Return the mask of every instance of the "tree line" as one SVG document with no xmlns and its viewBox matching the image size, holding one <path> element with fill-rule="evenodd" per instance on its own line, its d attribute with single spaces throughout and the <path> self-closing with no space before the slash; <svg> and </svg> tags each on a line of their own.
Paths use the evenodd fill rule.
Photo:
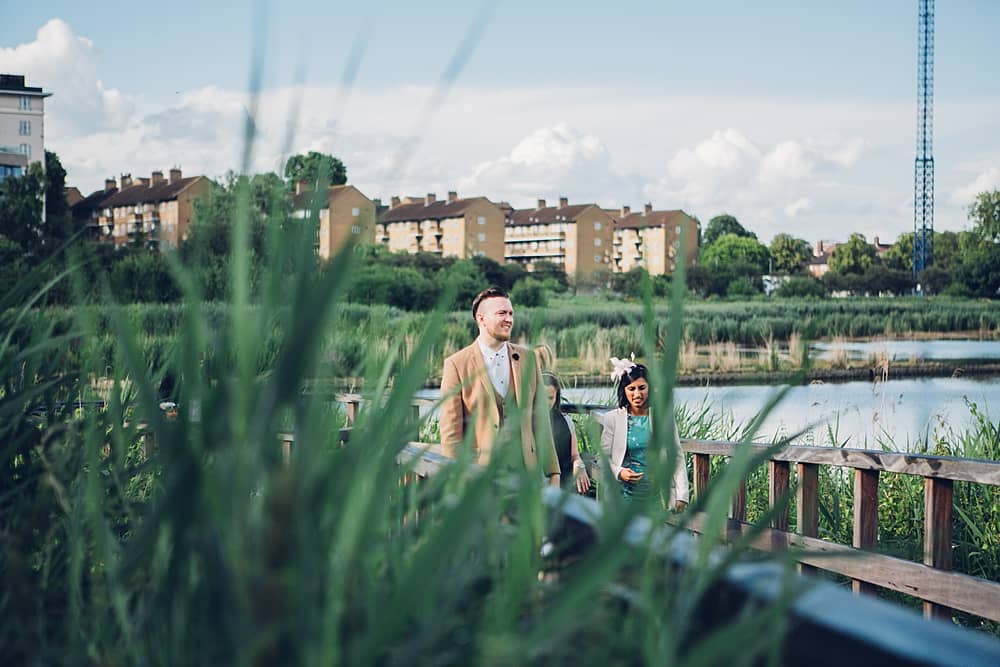
<svg viewBox="0 0 1000 667">
<path fill-rule="evenodd" d="M 121 303 L 179 301 L 181 292 L 169 263 L 178 260 L 206 300 L 228 299 L 232 225 L 237 215 L 244 215 L 250 227 L 251 292 L 257 289 L 262 265 L 269 260 L 269 234 L 298 238 L 300 243 L 316 243 L 316 221 L 292 218 L 292 199 L 297 181 L 335 185 L 347 182 L 347 168 L 338 158 L 315 152 L 290 157 L 282 174 L 227 175 L 222 183 L 213 183 L 206 198 L 198 201 L 189 234 L 174 256 L 149 251 L 142 238 L 122 247 L 90 242 L 75 225 L 64 195 L 65 172 L 56 154 L 46 151 L 44 169 L 35 162 L 22 177 L 9 177 L 0 184 L 0 279 L 10 286 L 29 274 L 37 285 L 47 284 L 69 268 L 70 280 L 58 281 L 45 298 L 50 303 L 95 302 L 110 297 Z M 781 276 L 775 295 L 789 297 L 823 297 L 832 293 L 867 295 L 912 293 L 918 282 L 923 293 L 996 298 L 1000 287 L 1000 191 L 980 193 L 970 209 L 971 230 L 934 234 L 934 262 L 913 281 L 913 233 L 902 234 L 881 257 L 861 234 L 854 234 L 829 257 L 829 271 L 819 280 L 806 271 L 813 256 L 808 241 L 780 233 L 766 246 L 731 214 L 712 217 L 701 234 L 698 263 L 688 269 L 688 288 L 694 296 L 745 299 L 765 293 L 765 276 Z M 457 259 L 426 253 L 392 253 L 382 246 L 360 246 L 349 298 L 356 303 L 384 304 L 408 310 L 425 310 L 437 303 L 446 285 L 458 291 L 452 306 L 460 309 L 487 283 L 513 290 L 516 302 L 524 306 L 544 306 L 549 296 L 571 288 L 612 292 L 635 298 L 642 296 L 647 277 L 642 267 L 623 274 L 602 273 L 585 282 L 572 283 L 558 265 L 541 261 L 530 274 L 517 263 L 500 264 L 487 258 Z M 666 296 L 671 276 L 654 276 L 650 281 L 655 296 Z M 314 273 L 319 277 L 324 267 L 314 256 Z M 295 269 L 292 258 L 281 258 L 289 272 Z"/>
</svg>

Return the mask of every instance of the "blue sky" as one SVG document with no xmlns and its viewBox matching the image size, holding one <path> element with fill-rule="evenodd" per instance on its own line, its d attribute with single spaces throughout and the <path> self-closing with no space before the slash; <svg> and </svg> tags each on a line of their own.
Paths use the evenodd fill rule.
<svg viewBox="0 0 1000 667">
<path fill-rule="evenodd" d="M 917 2 L 912 0 L 818 2 L 709 0 L 693 3 L 624 0 L 617 3 L 475 2 L 248 3 L 177 0 L 170 4 L 102 2 L 99 10 L 71 2 L 29 3 L 0 22 L 0 70 L 18 72 L 56 94 L 48 102 L 46 140 L 83 191 L 95 189 L 106 176 L 175 166 L 216 177 L 239 164 L 239 126 L 245 117 L 251 54 L 262 44 L 264 71 L 253 169 L 274 168 L 282 162 L 292 106 L 298 105 L 291 151 L 327 150 L 345 158 L 352 181 L 373 197 L 449 190 L 527 205 L 537 197 L 595 201 L 608 208 L 651 201 L 656 208 L 683 208 L 703 220 L 730 211 L 766 240 L 782 230 L 813 241 L 857 231 L 889 241 L 911 228 L 915 114 Z M 1000 39 L 1000 1 L 951 0 L 936 5 L 935 130 L 938 229 L 963 229 L 967 204 L 976 190 L 1000 186 Z M 425 112 L 444 69 L 469 28 L 485 11 L 490 19 L 444 102 Z M 341 87 L 345 65 L 366 25 L 370 31 L 352 90 Z M 399 153 L 403 141 L 416 132 L 421 139 L 412 155 Z M 266 28 L 255 43 L 254 25 Z"/>
</svg>

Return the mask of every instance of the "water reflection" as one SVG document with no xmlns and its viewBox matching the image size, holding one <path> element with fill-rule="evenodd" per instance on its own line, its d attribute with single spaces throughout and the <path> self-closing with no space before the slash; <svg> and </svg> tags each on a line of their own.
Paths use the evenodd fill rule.
<svg viewBox="0 0 1000 667">
<path fill-rule="evenodd" d="M 816 343 L 811 346 L 814 358 L 828 360 L 841 356 L 851 359 L 865 359 L 887 355 L 889 361 L 949 360 L 986 359 L 1000 359 L 1000 341 L 962 340 L 886 340 L 882 341 L 843 341 Z"/>
<path fill-rule="evenodd" d="M 921 378 L 917 379 L 893 379 L 875 384 L 868 382 L 828 383 L 794 387 L 763 423 L 758 440 L 769 440 L 773 434 L 787 436 L 802 432 L 797 441 L 802 444 L 831 444 L 859 448 L 873 448 L 894 443 L 900 451 L 912 448 L 945 425 L 956 431 L 966 430 L 973 422 L 965 400 L 973 402 L 993 418 L 1000 407 L 1000 378 Z M 737 423 L 748 423 L 774 394 L 778 388 L 764 385 L 680 387 L 675 390 L 676 401 L 697 406 L 707 401 L 715 410 L 731 414 Z M 610 403 L 613 397 L 610 389 L 581 388 L 564 391 L 568 400 L 584 403 Z"/>
</svg>

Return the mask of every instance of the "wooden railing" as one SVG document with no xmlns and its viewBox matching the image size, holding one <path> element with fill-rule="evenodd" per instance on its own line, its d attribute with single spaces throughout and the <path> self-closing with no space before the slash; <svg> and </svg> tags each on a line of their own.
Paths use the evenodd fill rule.
<svg viewBox="0 0 1000 667">
<path fill-rule="evenodd" d="M 795 599 L 788 612 L 788 630 L 782 638 L 781 664 L 836 667 L 854 664 L 893 666 L 963 665 L 967 667 L 1000 665 L 1000 640 L 947 623 L 923 620 L 910 611 L 871 596 L 858 596 L 832 584 L 813 580 Z M 749 563 L 730 568 L 720 580 L 704 593 L 704 608 L 717 611 L 702 620 L 707 630 L 721 626 L 747 606 L 764 605 L 777 601 L 787 586 L 786 572 L 777 563 Z M 669 567 L 684 569 L 695 566 L 697 550 L 691 535 L 674 533 L 661 539 L 650 536 L 650 531 L 664 531 L 667 527 L 655 527 L 646 517 L 641 517 L 623 534 L 624 548 L 660 549 L 659 555 Z M 590 545 L 599 539 L 602 505 L 592 499 L 575 495 L 570 496 L 550 487 L 543 489 L 543 502 L 574 530 L 586 533 L 579 542 Z M 414 442 L 404 448 L 397 460 L 413 471 L 406 476 L 430 477 L 452 461 L 430 444 Z M 341 434 L 349 438 L 349 428 Z"/>
<path fill-rule="evenodd" d="M 757 549 L 791 551 L 805 574 L 820 569 L 851 578 L 854 593 L 873 592 L 878 586 L 922 599 L 925 616 L 947 619 L 952 608 L 1000 623 L 1000 583 L 952 571 L 953 482 L 960 481 L 1000 487 L 1000 462 L 878 451 L 825 447 L 787 446 L 770 455 L 768 462 L 768 505 L 773 508 L 791 489 L 791 467 L 795 465 L 795 531 L 790 533 L 788 509 L 776 513 L 769 527 L 752 542 Z M 923 564 L 878 553 L 878 487 L 882 471 L 922 477 L 924 482 L 925 511 Z M 853 469 L 854 481 L 853 538 L 851 547 L 819 538 L 819 467 L 823 465 Z M 681 440 L 682 449 L 692 457 L 693 490 L 696 497 L 708 491 L 712 457 L 732 457 L 740 447 L 750 447 L 762 452 L 768 446 L 715 441 Z M 746 484 L 745 480 L 732 500 L 726 536 L 731 539 L 748 532 L 751 525 L 746 520 Z M 345 405 L 348 425 L 352 425 L 364 398 L 357 394 L 339 394 L 337 400 Z M 599 405 L 568 405 L 566 411 L 584 413 L 609 409 Z M 414 417 L 419 416 L 420 408 L 431 409 L 437 401 L 416 399 L 413 403 Z M 696 531 L 701 529 L 701 518 L 695 517 L 690 526 Z"/>
<path fill-rule="evenodd" d="M 790 491 L 790 469 L 794 463 L 798 480 L 795 490 L 796 518 L 795 532 L 789 532 L 788 511 L 776 513 L 769 527 L 755 541 L 755 546 L 765 550 L 796 549 L 796 557 L 805 569 L 818 568 L 851 578 L 854 592 L 868 592 L 879 586 L 924 600 L 924 615 L 945 618 L 955 609 L 1000 622 L 1000 583 L 950 571 L 952 563 L 953 484 L 956 480 L 1000 487 L 1000 463 L 947 457 L 827 447 L 787 446 L 768 456 L 768 494 L 770 507 Z M 878 545 L 878 484 L 882 471 L 923 477 L 925 509 L 924 534 L 924 563 L 918 563 L 874 552 Z M 820 465 L 851 468 L 854 476 L 853 543 L 852 547 L 818 539 L 818 481 Z M 695 495 L 707 493 L 712 456 L 732 457 L 743 446 L 765 451 L 764 445 L 692 440 L 682 440 L 682 448 L 692 455 Z M 746 522 L 746 485 L 745 480 L 732 503 L 728 530 L 731 537 L 745 533 L 751 525 Z"/>
</svg>

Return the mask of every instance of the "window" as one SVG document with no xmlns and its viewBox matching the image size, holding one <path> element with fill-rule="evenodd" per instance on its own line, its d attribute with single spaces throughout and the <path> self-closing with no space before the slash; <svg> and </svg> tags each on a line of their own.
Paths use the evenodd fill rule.
<svg viewBox="0 0 1000 667">
<path fill-rule="evenodd" d="M 352 217 L 358 217 L 360 214 L 360 209 L 357 207 L 353 207 L 351 213 Z"/>
<path fill-rule="evenodd" d="M 31 98 L 28 96 L 21 96 L 20 99 L 19 109 L 23 111 L 24 110 L 31 110 Z"/>
<path fill-rule="evenodd" d="M 28 158 L 31 159 L 31 148 L 30 144 L 22 143 L 19 147 L 19 152 L 24 155 Z"/>
<path fill-rule="evenodd" d="M 19 134 L 23 136 L 31 136 L 31 120 L 20 120 L 19 123 Z"/>
<path fill-rule="evenodd" d="M 479 216 L 477 219 L 477 223 L 480 225 L 485 225 L 486 223 L 486 218 L 483 216 Z"/>
<path fill-rule="evenodd" d="M 486 240 L 486 234 L 484 233 L 479 233 L 478 236 L 478 241 L 481 242 L 485 242 Z"/>
<path fill-rule="evenodd" d="M 594 227 L 595 231 L 600 231 L 601 229 L 601 224 L 599 221 L 595 221 L 594 223 Z"/>
<path fill-rule="evenodd" d="M 351 229 L 352 233 L 355 234 L 360 234 L 362 228 L 358 225 L 353 225 Z"/>
<path fill-rule="evenodd" d="M 596 247 L 600 247 L 602 243 L 602 240 L 599 238 L 595 237 L 594 242 L 594 246 Z"/>
</svg>

